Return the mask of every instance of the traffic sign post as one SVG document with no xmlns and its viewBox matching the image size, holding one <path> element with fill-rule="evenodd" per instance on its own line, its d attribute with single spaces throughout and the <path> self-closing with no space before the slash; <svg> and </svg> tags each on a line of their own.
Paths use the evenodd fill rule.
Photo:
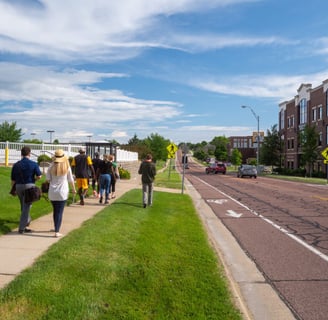
<svg viewBox="0 0 328 320">
<path fill-rule="evenodd" d="M 175 155 L 177 150 L 178 150 L 178 148 L 174 143 L 170 143 L 167 147 L 166 150 L 167 148 L 168 154 L 168 159 L 170 159 L 169 170 L 169 179 L 170 177 L 171 167 L 172 163 L 172 159 L 175 159 Z"/>
<path fill-rule="evenodd" d="M 326 164 L 326 170 L 327 184 L 328 182 L 328 147 L 326 147 L 321 153 L 322 157 L 323 155 L 324 160 L 324 164 Z"/>
</svg>

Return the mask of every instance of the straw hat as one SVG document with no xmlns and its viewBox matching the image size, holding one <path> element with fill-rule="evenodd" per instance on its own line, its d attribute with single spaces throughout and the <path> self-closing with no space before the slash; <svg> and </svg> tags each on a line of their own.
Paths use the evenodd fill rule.
<svg viewBox="0 0 328 320">
<path fill-rule="evenodd" d="M 55 155 L 54 162 L 62 162 L 66 161 L 67 158 L 66 157 L 63 150 L 62 149 L 58 149 L 55 151 Z"/>
</svg>

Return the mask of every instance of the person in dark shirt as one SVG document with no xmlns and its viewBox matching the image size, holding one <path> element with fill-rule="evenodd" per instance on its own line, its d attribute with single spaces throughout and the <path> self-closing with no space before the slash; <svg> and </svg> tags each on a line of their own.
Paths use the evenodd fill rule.
<svg viewBox="0 0 328 320">
<path fill-rule="evenodd" d="M 152 156 L 151 154 L 147 154 L 146 159 L 141 163 L 139 168 L 138 173 L 141 174 L 142 185 L 143 197 L 143 207 L 146 208 L 147 204 L 151 206 L 153 202 L 153 184 L 156 174 L 156 169 L 155 165 L 152 161 Z"/>
<path fill-rule="evenodd" d="M 102 203 L 104 194 L 105 194 L 105 204 L 109 204 L 109 196 L 111 192 L 111 177 L 113 173 L 113 166 L 110 160 L 108 155 L 104 154 L 103 156 L 103 160 L 99 165 L 98 172 L 99 176 L 100 190 L 100 196 L 99 203 Z"/>
<path fill-rule="evenodd" d="M 79 155 L 78 155 L 73 158 L 71 166 L 72 166 L 73 173 L 75 174 L 78 191 L 78 193 L 80 197 L 80 204 L 84 206 L 84 201 L 85 197 L 87 194 L 89 186 L 89 172 L 90 170 L 95 180 L 95 174 L 94 169 L 92 165 L 92 161 L 90 157 L 86 155 L 86 153 L 84 149 L 80 149 L 79 151 Z"/>
<path fill-rule="evenodd" d="M 35 181 L 40 179 L 42 175 L 38 164 L 30 159 L 31 149 L 25 145 L 21 150 L 22 159 L 14 164 L 12 168 L 11 175 L 11 181 L 12 185 L 16 183 L 16 189 L 17 195 L 20 201 L 21 211 L 20 221 L 19 226 L 19 233 L 25 233 L 33 231 L 27 228 L 31 221 L 30 210 L 33 203 L 25 203 L 25 189 L 30 188 L 35 185 Z"/>
<path fill-rule="evenodd" d="M 99 176 L 97 176 L 97 172 L 100 164 L 102 160 L 99 158 L 99 154 L 100 153 L 96 152 L 94 158 L 92 159 L 92 163 L 95 173 L 96 176 L 92 179 L 92 184 L 93 194 L 96 198 L 98 196 L 99 192 Z"/>
</svg>

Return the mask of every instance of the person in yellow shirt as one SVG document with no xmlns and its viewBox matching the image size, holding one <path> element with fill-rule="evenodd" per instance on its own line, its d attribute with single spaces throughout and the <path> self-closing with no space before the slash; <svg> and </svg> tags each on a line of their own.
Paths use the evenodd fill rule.
<svg viewBox="0 0 328 320">
<path fill-rule="evenodd" d="M 89 172 L 93 173 L 92 174 L 92 176 L 95 180 L 95 173 L 90 156 L 87 156 L 86 153 L 85 149 L 80 149 L 78 155 L 74 157 L 71 164 L 72 168 L 72 170 L 76 178 L 77 188 L 78 188 L 78 192 L 80 199 L 80 205 L 84 205 L 84 200 L 87 194 L 89 185 L 89 177 L 90 179 Z"/>
</svg>

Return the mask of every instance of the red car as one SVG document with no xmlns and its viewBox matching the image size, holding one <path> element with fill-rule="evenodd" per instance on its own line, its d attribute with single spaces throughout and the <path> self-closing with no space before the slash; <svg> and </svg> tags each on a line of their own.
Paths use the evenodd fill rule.
<svg viewBox="0 0 328 320">
<path fill-rule="evenodd" d="M 219 173 L 226 174 L 226 168 L 225 164 L 221 163 L 211 163 L 205 170 L 206 174 L 214 173 L 215 174 Z"/>
</svg>

